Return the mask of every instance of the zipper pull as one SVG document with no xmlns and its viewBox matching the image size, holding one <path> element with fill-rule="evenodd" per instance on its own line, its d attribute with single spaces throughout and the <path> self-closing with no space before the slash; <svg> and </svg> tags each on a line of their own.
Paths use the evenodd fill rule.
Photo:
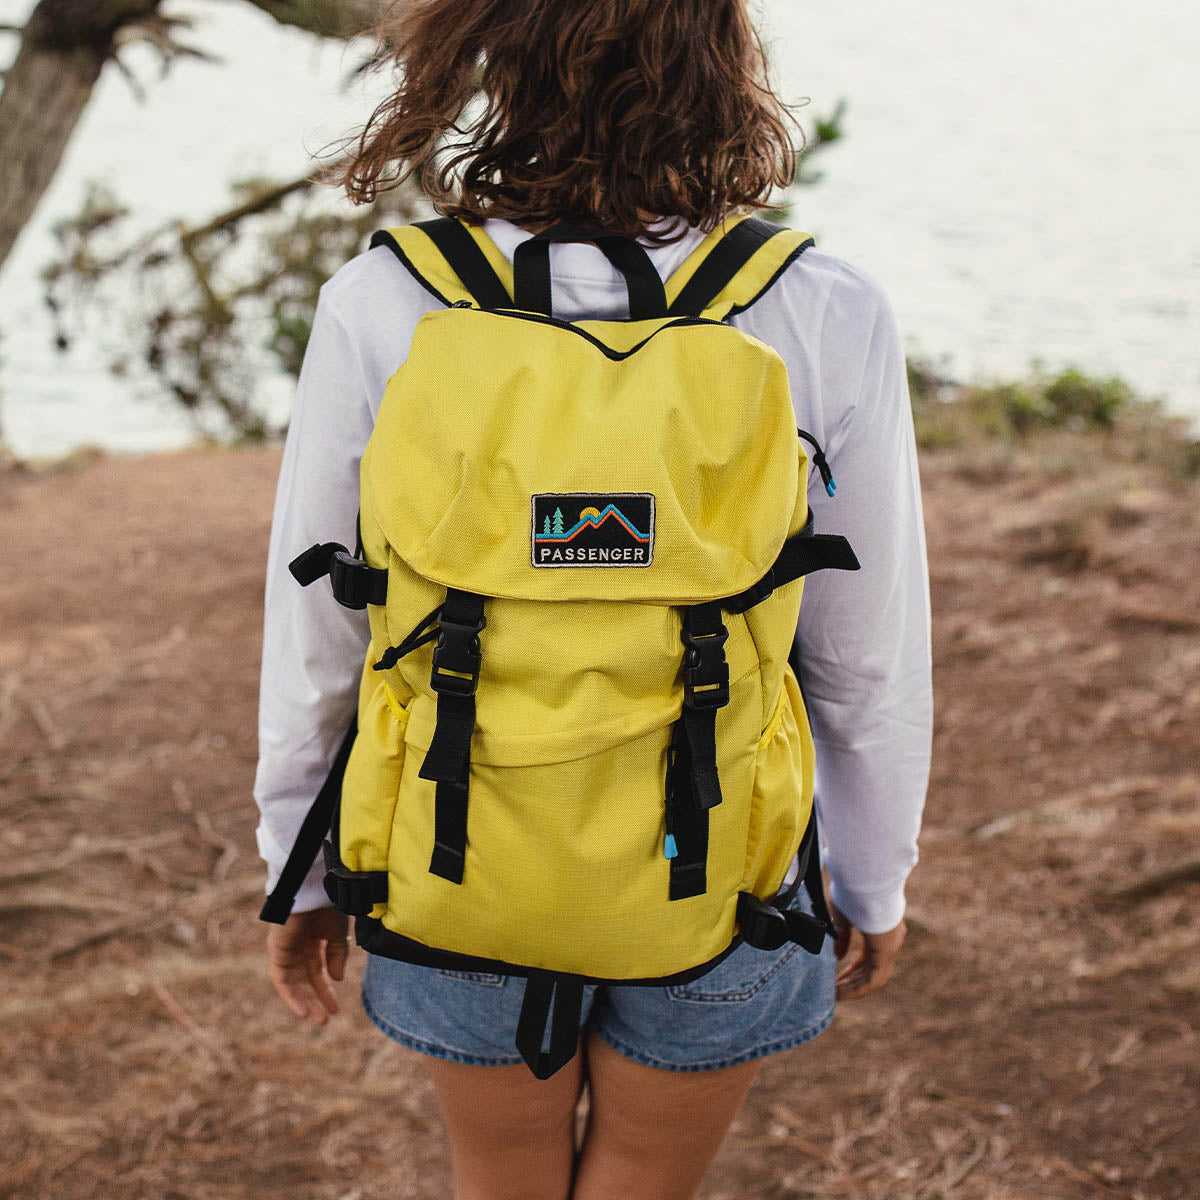
<svg viewBox="0 0 1200 1200">
<path fill-rule="evenodd" d="M 451 303 L 449 307 L 457 309 L 468 308 L 472 307 L 471 301 L 467 300 L 460 300 Z"/>
<path fill-rule="evenodd" d="M 823 450 L 814 437 L 799 427 L 797 431 L 799 437 L 808 442 L 814 449 L 811 459 L 819 474 L 828 496 L 834 497 L 837 490 L 837 485 Z"/>
</svg>

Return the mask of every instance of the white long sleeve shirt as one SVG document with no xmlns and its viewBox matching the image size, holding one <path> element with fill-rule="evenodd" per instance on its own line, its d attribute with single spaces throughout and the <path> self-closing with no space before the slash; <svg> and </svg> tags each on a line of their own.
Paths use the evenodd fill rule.
<svg viewBox="0 0 1200 1200">
<path fill-rule="evenodd" d="M 834 256 L 810 248 L 793 263 L 762 299 L 731 322 L 775 348 L 787 366 L 797 423 L 822 443 L 838 483 L 836 498 L 828 498 L 815 471 L 808 482 L 816 529 L 846 535 L 863 565 L 859 572 L 820 572 L 806 580 L 798 631 L 804 690 L 816 748 L 816 795 L 833 901 L 863 932 L 883 932 L 903 916 L 905 882 L 917 858 L 916 842 L 929 772 L 932 715 L 927 571 L 917 464 L 903 353 L 892 313 L 877 284 Z M 300 588 L 287 573 L 287 562 L 316 541 L 354 542 L 360 463 L 388 379 L 404 361 L 417 320 L 439 305 L 384 247 L 351 260 L 322 287 L 281 466 L 268 559 L 255 797 L 261 814 L 256 836 L 272 888 L 353 713 L 369 633 L 365 614 L 339 607 L 327 587 Z M 572 243 L 551 246 L 554 315 L 567 319 L 626 317 L 625 282 L 595 245 Z M 664 280 L 686 258 L 703 235 L 692 229 L 680 242 L 646 248 Z M 484 229 L 508 258 L 528 234 L 507 221 L 488 221 Z M 297 898 L 297 912 L 327 904 L 318 863 Z"/>
</svg>

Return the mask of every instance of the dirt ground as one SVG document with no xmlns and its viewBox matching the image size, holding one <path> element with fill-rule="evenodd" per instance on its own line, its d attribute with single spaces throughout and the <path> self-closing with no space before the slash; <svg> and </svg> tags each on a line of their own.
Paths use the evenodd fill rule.
<svg viewBox="0 0 1200 1200">
<path fill-rule="evenodd" d="M 884 993 L 841 1009 L 831 1031 L 806 1048 L 770 1060 L 709 1178 L 706 1199 L 860 1197 L 870 1200 L 1193 1200 L 1200 1195 L 1200 890 L 1195 867 L 1200 822 L 1200 486 L 1168 482 L 1098 450 L 1086 470 L 1055 450 L 1014 461 L 999 447 L 969 461 L 945 451 L 924 458 L 935 617 L 937 734 L 921 864 L 910 885 L 912 932 L 899 975 Z M 275 450 L 199 451 L 140 459 L 85 459 L 50 472 L 0 472 L 0 525 L 7 567 L 0 581 L 0 1195 L 41 1200 L 448 1197 L 447 1155 L 430 1092 L 414 1057 L 375 1033 L 346 987 L 346 1013 L 324 1031 L 301 1025 L 278 1005 L 264 978 L 252 799 L 262 566 L 278 455 Z"/>
</svg>

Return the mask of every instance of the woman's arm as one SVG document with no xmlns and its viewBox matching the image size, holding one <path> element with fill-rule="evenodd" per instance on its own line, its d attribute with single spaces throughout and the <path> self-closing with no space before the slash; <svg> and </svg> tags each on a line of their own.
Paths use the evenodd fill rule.
<svg viewBox="0 0 1200 1200">
<path fill-rule="evenodd" d="M 315 542 L 339 541 L 353 547 L 359 499 L 359 462 L 372 428 L 372 409 L 364 375 L 351 338 L 327 292 L 328 284 L 319 301 L 301 372 L 279 478 L 268 557 L 259 717 L 259 758 L 254 791 L 260 814 L 256 841 L 268 867 L 268 890 L 274 886 L 302 820 L 320 787 L 355 708 L 357 687 L 369 637 L 366 614 L 339 606 L 324 580 L 303 590 L 287 572 L 289 561 Z M 299 893 L 293 910 L 298 913 L 328 905 L 321 882 L 323 867 L 316 865 Z"/>
<path fill-rule="evenodd" d="M 859 277 L 832 292 L 825 308 L 821 338 L 821 388 L 829 421 L 825 448 L 838 483 L 836 498 L 828 498 L 818 486 L 811 491 L 817 529 L 847 535 L 863 566 L 857 573 L 823 572 L 807 580 L 798 632 L 802 680 L 816 747 L 817 800 L 831 881 L 831 899 L 849 924 L 868 934 L 882 934 L 902 924 L 905 881 L 917 859 L 917 838 L 929 774 L 932 725 L 928 577 L 916 451 L 903 351 L 890 307 L 876 287 Z"/>
</svg>

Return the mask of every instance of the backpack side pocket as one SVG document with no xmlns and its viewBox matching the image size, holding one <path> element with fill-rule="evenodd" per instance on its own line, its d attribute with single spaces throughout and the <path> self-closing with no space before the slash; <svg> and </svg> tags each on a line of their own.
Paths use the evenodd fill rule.
<svg viewBox="0 0 1200 1200">
<path fill-rule="evenodd" d="M 813 803 L 813 742 L 802 697 L 794 673 L 787 667 L 776 708 L 759 743 L 755 765 L 750 827 L 742 889 L 764 899 L 773 896 L 780 888 L 807 826 Z"/>
<path fill-rule="evenodd" d="M 340 858 L 350 871 L 379 871 L 387 869 L 389 844 L 405 755 L 405 735 L 410 709 L 402 707 L 387 683 L 380 679 L 360 705 L 357 737 L 347 765 L 343 786 L 339 824 Z"/>
</svg>

